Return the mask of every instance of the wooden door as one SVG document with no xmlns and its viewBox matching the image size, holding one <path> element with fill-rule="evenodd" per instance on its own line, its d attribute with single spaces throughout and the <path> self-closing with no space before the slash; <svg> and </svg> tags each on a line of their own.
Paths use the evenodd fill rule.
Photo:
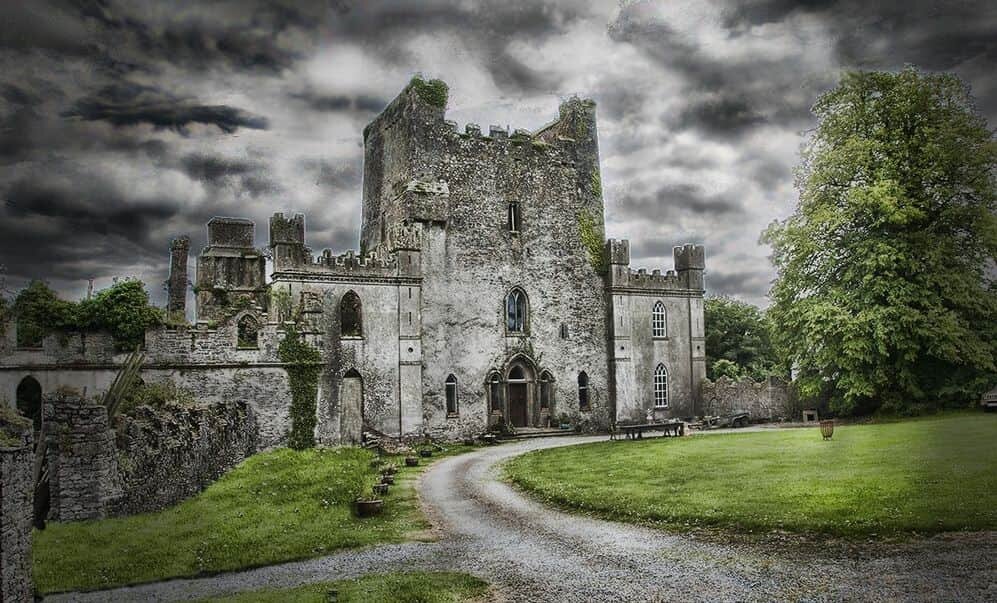
<svg viewBox="0 0 997 603">
<path fill-rule="evenodd" d="M 509 418 L 510 423 L 516 427 L 526 427 L 528 424 L 528 413 L 527 409 L 528 401 L 528 392 L 526 383 L 509 383 L 509 396 L 508 400 Z"/>
</svg>

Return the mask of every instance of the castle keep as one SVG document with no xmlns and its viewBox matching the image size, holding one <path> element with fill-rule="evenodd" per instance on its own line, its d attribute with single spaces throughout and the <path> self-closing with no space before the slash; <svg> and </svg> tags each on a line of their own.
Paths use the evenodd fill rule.
<svg viewBox="0 0 997 603">
<path fill-rule="evenodd" d="M 591 101 L 572 99 L 561 104 L 558 119 L 535 132 L 468 126 L 462 132 L 444 117 L 444 106 L 416 80 L 363 130 L 365 149 L 360 250 L 338 254 L 310 249 L 304 216 L 275 213 L 269 221 L 270 278 L 265 252 L 254 247 L 256 225 L 244 219 L 216 218 L 208 223 L 208 244 L 196 260 L 196 325 L 148 331 L 143 379 L 170 378 L 205 399 L 237 399 L 249 403 L 259 424 L 261 447 L 282 444 L 288 430 L 289 385 L 276 349 L 291 324 L 324 356 L 317 401 L 316 438 L 323 443 L 359 442 L 366 430 L 400 437 L 425 434 L 452 439 L 480 433 L 501 420 L 516 427 L 545 426 L 564 416 L 585 428 L 605 428 L 615 421 L 701 415 L 699 385 L 705 375 L 703 322 L 704 248 L 689 244 L 674 249 L 674 271 L 631 269 L 628 241 L 605 239 L 595 108 Z M 64 384 L 97 392 L 108 385 L 121 359 L 97 333 L 47 338 L 43 349 L 19 350 L 11 327 L 0 344 L 0 386 L 13 403 L 27 378 L 44 391 Z M 188 241 L 179 238 L 172 247 L 169 310 L 182 313 Z"/>
</svg>

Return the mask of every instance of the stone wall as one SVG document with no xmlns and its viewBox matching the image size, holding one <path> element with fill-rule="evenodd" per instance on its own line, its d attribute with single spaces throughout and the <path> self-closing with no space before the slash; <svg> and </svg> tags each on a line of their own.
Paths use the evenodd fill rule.
<svg viewBox="0 0 997 603">
<path fill-rule="evenodd" d="M 258 429 L 251 407 L 243 402 L 216 402 L 191 407 L 137 408 L 133 416 L 120 416 L 115 419 L 117 429 L 110 429 L 105 407 L 83 400 L 79 395 L 61 393 L 45 397 L 45 432 L 51 506 L 48 519 L 62 521 L 93 519 L 163 509 L 195 494 L 256 450 Z"/>
<path fill-rule="evenodd" d="M 106 409 L 102 406 L 91 403 L 78 394 L 58 392 L 44 396 L 43 432 L 46 443 L 46 459 L 48 468 L 50 495 L 49 520 L 66 521 L 104 518 L 109 516 L 124 494 L 117 464 L 114 436 L 109 427 Z"/>
<path fill-rule="evenodd" d="M 161 409 L 139 407 L 132 416 L 121 416 L 117 428 L 118 468 L 123 483 L 124 495 L 116 509 L 116 513 L 129 514 L 158 510 L 175 504 L 196 494 L 255 451 L 257 435 L 255 420 L 251 409 L 245 402 L 227 403 L 218 402 L 190 407 L 173 406 Z"/>
<path fill-rule="evenodd" d="M 790 398 L 788 385 L 783 381 L 774 377 L 762 382 L 755 382 L 749 379 L 735 381 L 726 377 L 722 377 L 715 382 L 704 380 L 702 386 L 704 415 L 724 415 L 736 412 L 748 412 L 752 419 L 763 419 L 772 420 L 784 418 L 788 416 Z"/>
<path fill-rule="evenodd" d="M 24 430 L 18 446 L 6 446 L 0 441 L 0 600 L 4 603 L 20 603 L 33 601 L 31 537 L 32 524 L 33 462 L 34 457 L 30 430 Z"/>
</svg>

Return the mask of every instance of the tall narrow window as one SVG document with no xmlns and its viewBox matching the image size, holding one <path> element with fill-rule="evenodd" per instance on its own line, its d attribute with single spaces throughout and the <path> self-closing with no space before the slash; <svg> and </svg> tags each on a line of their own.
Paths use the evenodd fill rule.
<svg viewBox="0 0 997 603">
<path fill-rule="evenodd" d="M 552 396 L 552 378 L 549 372 L 545 371 L 540 375 L 540 410 L 549 410 L 551 406 Z"/>
<path fill-rule="evenodd" d="M 521 229 L 521 222 L 520 207 L 518 202 L 510 202 L 508 205 L 507 226 L 509 231 L 514 232 L 519 232 Z"/>
<path fill-rule="evenodd" d="M 515 288 L 507 295 L 506 302 L 507 331 L 513 333 L 525 333 L 527 329 L 527 299 L 525 294 L 521 289 Z"/>
<path fill-rule="evenodd" d="M 654 387 L 654 402 L 656 408 L 668 408 L 668 402 L 667 370 L 663 364 L 658 364 L 655 370 L 653 379 Z"/>
<path fill-rule="evenodd" d="M 340 316 L 341 334 L 345 337 L 361 337 L 363 333 L 362 328 L 362 306 L 360 298 L 353 290 L 346 292 L 341 301 L 340 308 Z"/>
<path fill-rule="evenodd" d="M 567 324 L 568 323 L 562 323 L 560 327 L 560 335 L 562 339 L 568 339 L 569 337 L 569 328 Z"/>
<path fill-rule="evenodd" d="M 490 407 L 493 412 L 501 412 L 502 408 L 501 395 L 501 383 L 500 376 L 496 373 L 492 373 L 489 379 L 489 399 Z"/>
<path fill-rule="evenodd" d="M 258 348 L 258 338 L 259 326 L 257 320 L 252 316 L 247 314 L 240 319 L 237 326 L 237 346 L 240 348 L 253 349 Z"/>
<path fill-rule="evenodd" d="M 587 375 L 584 371 L 578 374 L 578 384 L 579 406 L 580 410 L 587 410 L 590 408 L 589 389 L 589 380 Z"/>
<path fill-rule="evenodd" d="M 652 333 L 653 337 L 667 337 L 666 319 L 666 311 L 664 305 L 661 301 L 657 301 L 653 306 L 652 315 Z"/>
<path fill-rule="evenodd" d="M 458 415 L 457 380 L 452 373 L 446 378 L 445 385 L 445 390 L 447 410 L 447 415 Z"/>
</svg>

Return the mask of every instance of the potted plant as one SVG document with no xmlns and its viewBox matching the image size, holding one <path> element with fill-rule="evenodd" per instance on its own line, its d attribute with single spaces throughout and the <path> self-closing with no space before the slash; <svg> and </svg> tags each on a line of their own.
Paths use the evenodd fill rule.
<svg viewBox="0 0 997 603">
<path fill-rule="evenodd" d="M 395 480 L 394 474 L 382 474 L 380 484 L 393 485 Z"/>
<path fill-rule="evenodd" d="M 382 496 L 388 494 L 389 484 L 378 483 L 372 486 L 372 490 L 375 496 Z"/>
<path fill-rule="evenodd" d="M 559 429 L 563 430 L 567 430 L 571 429 L 570 419 L 566 413 L 560 413 L 558 416 Z"/>
<path fill-rule="evenodd" d="M 466 446 L 474 446 L 475 444 L 475 439 L 472 437 L 467 437 L 469 438 L 464 438 L 463 443 Z"/>
<path fill-rule="evenodd" d="M 391 463 L 382 467 L 381 471 L 382 475 L 393 475 L 397 472 L 398 468 L 395 464 Z"/>
<path fill-rule="evenodd" d="M 420 448 L 418 452 L 420 457 L 427 458 L 431 457 L 433 452 L 431 448 L 425 447 L 421 448 Z"/>
<path fill-rule="evenodd" d="M 405 463 L 407 467 L 414 467 L 419 465 L 419 458 L 415 456 L 410 455 L 405 457 Z"/>
<path fill-rule="evenodd" d="M 372 517 L 381 513 L 383 506 L 383 500 L 374 496 L 365 497 L 356 498 L 354 505 L 356 516 L 363 518 Z"/>
</svg>

